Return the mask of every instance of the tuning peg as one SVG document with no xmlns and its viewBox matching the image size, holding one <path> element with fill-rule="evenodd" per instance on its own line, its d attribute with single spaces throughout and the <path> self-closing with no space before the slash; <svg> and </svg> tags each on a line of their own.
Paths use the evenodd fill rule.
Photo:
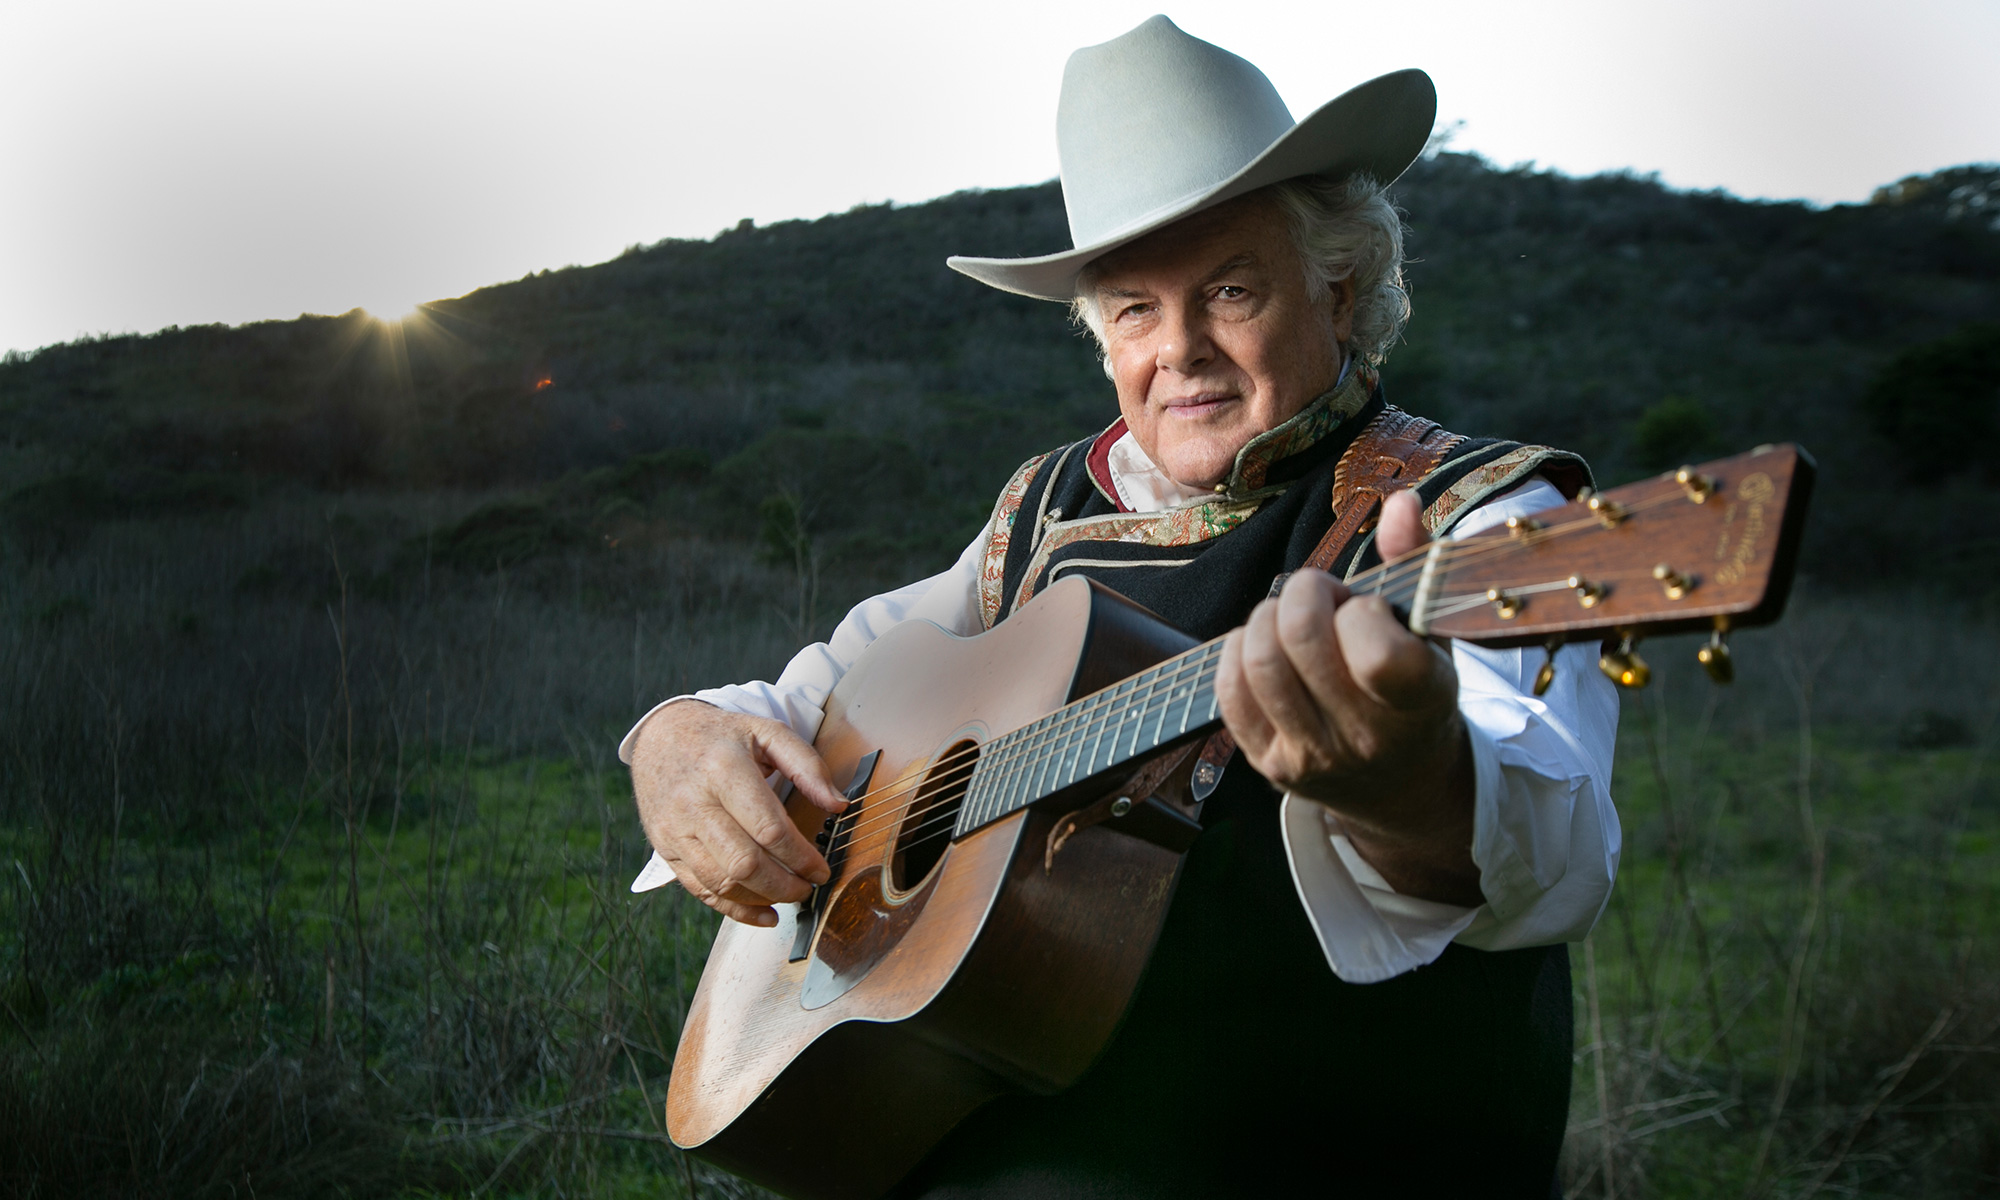
<svg viewBox="0 0 2000 1200">
<path fill-rule="evenodd" d="M 1675 480 L 1683 489 L 1690 501 L 1697 504 L 1704 504 L 1717 488 L 1717 482 L 1714 478 L 1695 473 L 1691 467 L 1683 466 L 1677 470 L 1674 476 Z"/>
<path fill-rule="evenodd" d="M 1660 583 L 1666 597 L 1670 600 L 1681 600 L 1695 587 L 1694 577 L 1674 570 L 1670 564 L 1663 562 L 1655 565 L 1651 572 L 1654 579 Z"/>
<path fill-rule="evenodd" d="M 1551 639 L 1545 646 L 1545 660 L 1541 665 L 1533 682 L 1533 694 L 1539 697 L 1545 695 L 1553 682 L 1555 673 L 1554 657 L 1561 644 L 1560 639 Z"/>
<path fill-rule="evenodd" d="M 1650 679 L 1650 668 L 1635 650 L 1635 636 L 1629 633 L 1624 635 L 1616 649 L 1606 649 L 1601 652 L 1599 665 L 1603 672 L 1622 687 L 1633 689 L 1644 688 Z"/>
<path fill-rule="evenodd" d="M 1724 632 L 1719 629 L 1713 631 L 1708 642 L 1697 650 L 1697 659 L 1713 682 L 1719 685 L 1733 682 L 1734 674 L 1732 657 L 1726 643 Z"/>
<path fill-rule="evenodd" d="M 1580 490 L 1577 497 L 1606 529 L 1614 528 L 1629 515 L 1623 507 L 1591 489 L 1586 488 Z"/>
</svg>

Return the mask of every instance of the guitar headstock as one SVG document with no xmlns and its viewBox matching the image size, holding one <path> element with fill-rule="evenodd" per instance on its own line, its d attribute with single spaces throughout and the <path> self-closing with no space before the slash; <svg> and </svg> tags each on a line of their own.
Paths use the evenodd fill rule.
<svg viewBox="0 0 2000 1200">
<path fill-rule="evenodd" d="M 1624 639 L 1662 633 L 1730 629 L 1771 623 L 1783 612 L 1815 471 L 1811 457 L 1794 444 L 1771 446 L 1600 493 L 1437 547 L 1410 607 L 1413 631 L 1496 646 L 1538 645 L 1583 640 Z"/>
</svg>

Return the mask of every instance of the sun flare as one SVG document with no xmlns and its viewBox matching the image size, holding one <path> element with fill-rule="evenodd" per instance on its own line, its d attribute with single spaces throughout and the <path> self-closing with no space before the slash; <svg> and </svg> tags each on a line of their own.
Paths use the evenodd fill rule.
<svg viewBox="0 0 2000 1200">
<path fill-rule="evenodd" d="M 378 322 L 386 326 L 401 325 L 419 314 L 420 304 L 404 302 L 393 302 L 382 304 L 365 304 L 361 306 L 363 312 Z"/>
</svg>

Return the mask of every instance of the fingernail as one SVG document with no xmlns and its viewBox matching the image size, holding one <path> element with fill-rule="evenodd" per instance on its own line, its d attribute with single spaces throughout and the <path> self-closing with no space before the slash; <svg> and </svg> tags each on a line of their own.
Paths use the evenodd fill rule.
<svg viewBox="0 0 2000 1200">
<path fill-rule="evenodd" d="M 806 877 L 807 881 L 816 886 L 825 884 L 830 878 L 830 868 L 819 868 L 809 872 Z"/>
<path fill-rule="evenodd" d="M 774 927 L 778 922 L 778 917 L 774 912 L 768 911 L 756 913 L 755 924 L 761 927 Z"/>
</svg>

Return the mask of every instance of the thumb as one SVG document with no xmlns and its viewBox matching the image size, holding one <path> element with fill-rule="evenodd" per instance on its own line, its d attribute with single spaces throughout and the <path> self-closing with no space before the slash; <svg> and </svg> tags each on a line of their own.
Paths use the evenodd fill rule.
<svg viewBox="0 0 2000 1200">
<path fill-rule="evenodd" d="M 1421 520 L 1422 508 L 1415 491 L 1405 489 L 1389 496 L 1384 502 L 1378 528 L 1376 545 L 1384 562 L 1398 558 L 1422 547 L 1430 540 Z"/>
<path fill-rule="evenodd" d="M 777 722 L 770 722 L 759 726 L 753 735 L 754 747 L 761 759 L 783 774 L 813 805 L 831 813 L 841 813 L 850 803 L 832 781 L 825 762 L 812 746 L 787 727 Z"/>
</svg>

